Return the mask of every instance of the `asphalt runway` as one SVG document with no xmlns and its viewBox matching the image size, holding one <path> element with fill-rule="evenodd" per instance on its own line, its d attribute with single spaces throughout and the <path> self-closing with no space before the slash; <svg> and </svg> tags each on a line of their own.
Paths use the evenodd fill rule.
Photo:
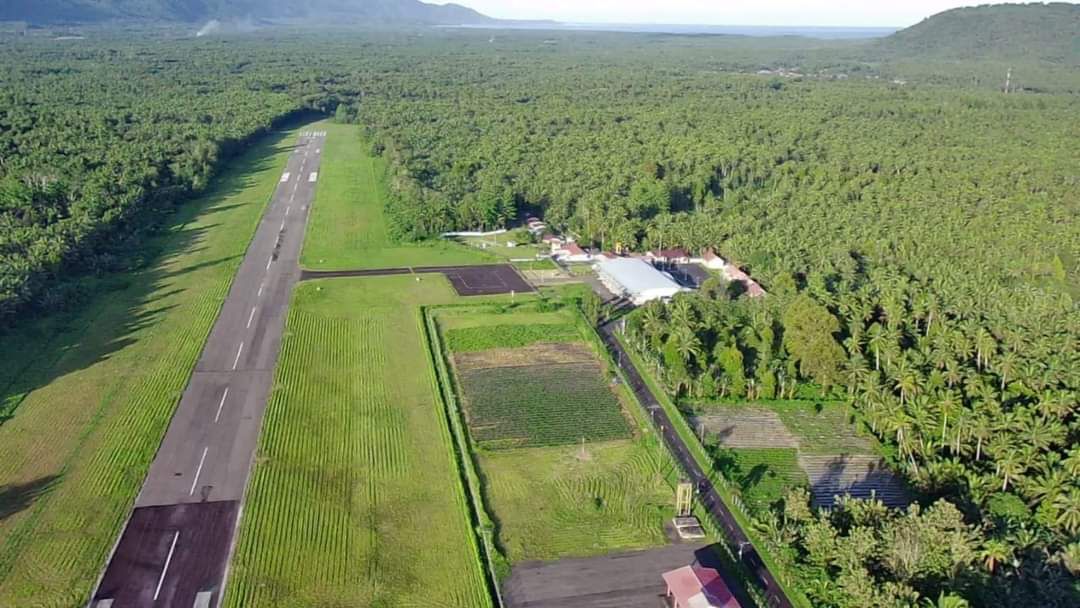
<svg viewBox="0 0 1080 608">
<path fill-rule="evenodd" d="M 490 264 L 473 266 L 429 266 L 333 271 L 302 271 L 301 280 L 356 277 L 386 276 L 412 274 L 430 274 L 437 273 L 445 275 L 457 293 L 462 296 L 491 295 L 532 292 L 536 291 L 511 264 Z"/>
<path fill-rule="evenodd" d="M 148 606 L 211 608 L 219 603 L 239 510 L 251 467 L 278 356 L 291 291 L 300 277 L 298 262 L 309 210 L 314 195 L 325 132 L 306 132 L 300 136 L 249 247 L 137 499 L 130 518 L 91 603 L 91 608 L 120 608 Z M 167 562 L 161 556 L 174 535 L 177 539 Z"/>
</svg>

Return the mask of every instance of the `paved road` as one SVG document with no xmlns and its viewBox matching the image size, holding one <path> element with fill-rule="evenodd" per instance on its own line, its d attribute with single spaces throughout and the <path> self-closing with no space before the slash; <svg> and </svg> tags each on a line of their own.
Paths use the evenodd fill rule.
<svg viewBox="0 0 1080 608">
<path fill-rule="evenodd" d="M 325 132 L 302 133 L 281 176 L 281 180 L 252 240 L 138 497 L 136 505 L 92 602 L 93 608 L 126 608 L 130 606 L 173 606 L 208 608 L 219 603 L 233 536 L 273 378 L 291 292 L 300 275 L 298 264 L 308 213 L 314 195 Z M 206 535 L 206 530 L 226 530 L 224 534 Z"/>
<path fill-rule="evenodd" d="M 515 565 L 503 586 L 503 598 L 508 608 L 660 608 L 667 605 L 662 601 L 667 589 L 660 574 L 699 561 L 710 567 L 717 567 L 710 559 L 711 552 L 700 544 L 673 544 L 664 547 L 585 558 L 574 558 L 543 562 L 527 562 Z"/>
<path fill-rule="evenodd" d="M 756 575 L 761 590 L 765 595 L 770 606 L 776 608 L 791 608 L 792 604 L 771 573 L 761 560 L 756 550 L 716 491 L 712 483 L 698 465 L 680 436 L 674 431 L 671 421 L 653 393 L 646 384 L 614 335 L 620 321 L 614 321 L 600 327 L 601 337 L 627 378 L 640 403 L 647 409 L 654 424 L 659 428 L 666 444 L 685 472 L 698 489 L 697 497 L 700 504 L 712 514 L 721 527 L 725 540 L 733 551 L 741 555 L 742 561 Z M 743 591 L 737 589 L 736 596 Z"/>
</svg>

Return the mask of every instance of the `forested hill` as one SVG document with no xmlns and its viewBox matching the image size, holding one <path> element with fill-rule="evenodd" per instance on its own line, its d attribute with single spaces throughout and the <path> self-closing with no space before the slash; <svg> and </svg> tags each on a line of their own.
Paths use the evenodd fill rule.
<svg viewBox="0 0 1080 608">
<path fill-rule="evenodd" d="M 369 24 L 471 24 L 489 22 L 494 20 L 470 9 L 456 4 L 434 5 L 415 0 L 308 0 L 302 3 L 291 0 L 7 0 L 0 4 L 0 21 L 24 21 L 37 24 L 126 20 L 180 21 L 190 22 L 230 18 L 343 20 Z"/>
<path fill-rule="evenodd" d="M 895 57 L 967 59 L 1016 59 L 1039 60 L 1072 65 L 1080 64 L 1080 5 L 1064 3 L 1018 4 L 990 5 L 954 9 L 930 17 L 919 23 L 879 41 L 876 46 L 881 51 Z"/>
</svg>

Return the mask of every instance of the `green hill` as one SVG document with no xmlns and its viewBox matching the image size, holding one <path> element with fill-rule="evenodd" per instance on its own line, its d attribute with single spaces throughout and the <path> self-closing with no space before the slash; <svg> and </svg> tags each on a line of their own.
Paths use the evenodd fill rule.
<svg viewBox="0 0 1080 608">
<path fill-rule="evenodd" d="M 436 5 L 413 0 L 307 0 L 303 2 L 292 0 L 4 0 L 0 5 L 0 21 L 24 21 L 35 24 L 94 22 L 114 20 L 144 20 L 193 22 L 226 18 L 344 20 L 373 24 L 455 24 L 488 22 L 493 20 L 471 9 L 456 4 Z"/>
<path fill-rule="evenodd" d="M 898 32 L 876 43 L 876 49 L 887 58 L 900 59 L 924 58 L 943 59 L 1007 59 L 1044 61 L 1059 64 L 1080 65 L 1080 5 L 1059 2 L 1046 4 L 1005 4 L 953 9 L 928 18 L 918 24 Z"/>
</svg>

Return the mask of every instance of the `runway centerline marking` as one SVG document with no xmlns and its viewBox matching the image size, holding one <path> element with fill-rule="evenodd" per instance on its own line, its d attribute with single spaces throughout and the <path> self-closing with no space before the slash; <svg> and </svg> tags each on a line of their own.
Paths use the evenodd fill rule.
<svg viewBox="0 0 1080 608">
<path fill-rule="evenodd" d="M 203 448 L 204 449 L 197 468 L 189 493 L 189 496 L 193 495 L 195 489 L 197 485 L 200 474 L 203 467 L 208 450 L 208 446 Z"/>
<path fill-rule="evenodd" d="M 285 228 L 285 221 L 283 220 L 281 224 L 280 229 L 282 232 Z"/>
<path fill-rule="evenodd" d="M 261 284 L 259 289 L 257 293 L 257 298 L 261 298 L 264 288 L 264 284 Z"/>
<path fill-rule="evenodd" d="M 291 206 L 288 206 L 286 209 L 285 215 L 288 216 L 291 210 Z"/>
<path fill-rule="evenodd" d="M 255 313 L 257 309 L 257 307 L 253 307 L 249 316 L 249 318 L 247 322 L 246 328 L 250 328 L 252 324 Z"/>
<path fill-rule="evenodd" d="M 273 261 L 273 257 L 271 256 L 268 260 L 267 264 L 266 265 L 266 270 L 270 270 L 269 269 Z"/>
<path fill-rule="evenodd" d="M 173 539 L 164 565 L 157 584 L 153 598 L 155 602 L 158 598 L 165 578 L 179 537 L 179 531 L 176 531 Z"/>
<path fill-rule="evenodd" d="M 232 367 L 234 371 L 237 369 L 238 363 L 240 359 L 241 353 L 243 352 L 244 344 L 245 343 L 241 342 Z"/>
<path fill-rule="evenodd" d="M 229 387 L 226 387 L 220 400 L 214 420 L 215 423 L 217 423 L 219 419 L 223 409 L 225 403 L 229 393 Z"/>
</svg>

